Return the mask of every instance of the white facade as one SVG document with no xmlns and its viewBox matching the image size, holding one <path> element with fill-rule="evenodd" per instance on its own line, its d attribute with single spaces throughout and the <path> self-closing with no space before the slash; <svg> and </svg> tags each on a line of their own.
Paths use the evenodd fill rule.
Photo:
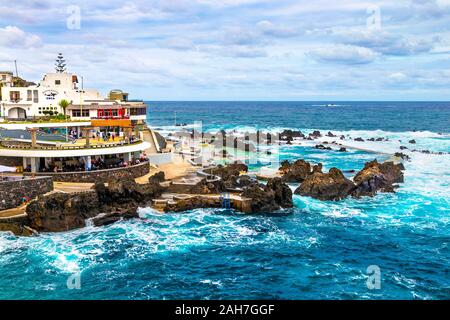
<svg viewBox="0 0 450 320">
<path fill-rule="evenodd" d="M 40 82 L 36 85 L 25 87 L 19 87 L 5 86 L 1 88 L 2 96 L 2 100 L 0 104 L 0 114 L 3 119 L 12 120 L 22 120 L 54 115 L 63 114 L 64 110 L 57 104 L 64 99 L 72 104 L 66 109 L 66 115 L 70 116 L 73 120 L 86 120 L 99 117 L 103 112 L 98 113 L 99 108 L 107 109 L 120 110 L 120 116 L 126 116 L 132 120 L 146 120 L 145 110 L 146 106 L 142 103 L 113 101 L 105 100 L 99 91 L 92 89 L 85 89 L 81 90 L 78 81 L 78 77 L 74 74 L 65 72 L 61 73 L 47 73 Z M 105 113 L 112 116 L 113 112 Z M 117 115 L 117 110 L 113 113 Z"/>
<path fill-rule="evenodd" d="M 13 73 L 8 71 L 0 71 L 0 82 L 2 85 L 3 86 L 11 86 L 12 84 L 13 77 Z"/>
</svg>

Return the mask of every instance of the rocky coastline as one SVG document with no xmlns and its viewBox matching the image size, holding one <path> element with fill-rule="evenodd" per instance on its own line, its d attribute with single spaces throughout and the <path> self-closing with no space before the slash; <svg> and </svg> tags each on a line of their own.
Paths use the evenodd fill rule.
<svg viewBox="0 0 450 320">
<path fill-rule="evenodd" d="M 279 171 L 280 177 L 269 178 L 265 184 L 246 174 L 248 168 L 245 164 L 236 162 L 223 166 L 219 165 L 208 172 L 212 177 L 202 179 L 182 192 L 193 196 L 170 201 L 163 211 L 170 212 L 179 212 L 199 208 L 221 207 L 220 202 L 210 196 L 232 193 L 248 202 L 246 213 L 270 213 L 293 207 L 293 194 L 310 197 L 325 201 L 336 201 L 351 197 L 358 198 L 367 196 L 372 197 L 381 192 L 393 192 L 404 179 L 403 174 L 404 167 L 402 163 L 397 164 L 391 161 L 379 163 L 375 160 L 368 163 L 349 180 L 339 168 L 332 168 L 327 172 L 323 172 L 322 164 L 312 164 L 302 159 L 291 162 L 287 161 L 282 162 Z M 146 184 L 139 184 L 133 179 L 112 180 L 107 183 L 96 183 L 90 192 L 74 193 L 52 193 L 40 196 L 28 204 L 25 217 L 15 221 L 0 221 L 0 231 L 8 230 L 18 235 L 31 235 L 41 232 L 61 232 L 85 227 L 89 225 L 98 226 L 110 224 L 120 220 L 138 218 L 138 207 L 152 206 L 152 202 L 166 192 L 172 192 L 172 182 L 165 182 L 164 172 L 159 172 L 149 178 Z M 331 137 L 343 140 L 350 137 L 338 136 L 330 132 L 323 134 L 319 131 L 314 131 L 306 135 L 300 131 L 286 130 L 278 135 L 279 140 L 289 143 L 296 139 L 314 140 L 320 137 Z M 267 142 L 273 143 L 278 140 L 271 135 L 258 133 L 254 136 L 249 136 L 237 142 L 237 147 L 243 142 L 243 150 L 249 151 L 252 139 L 263 139 Z M 222 132 L 222 138 L 215 140 L 222 147 L 231 137 Z M 395 156 L 403 160 L 410 159 L 406 154 L 399 152 Z M 323 146 L 328 142 L 322 142 L 316 149 L 330 150 L 332 148 Z M 203 138 L 213 141 L 215 137 L 201 134 Z M 298 184 L 293 193 L 289 185 Z M 373 141 L 382 141 L 384 138 L 374 138 Z M 345 152 L 347 148 L 341 147 L 338 151 Z M 337 144 L 334 140 L 331 144 Z"/>
</svg>

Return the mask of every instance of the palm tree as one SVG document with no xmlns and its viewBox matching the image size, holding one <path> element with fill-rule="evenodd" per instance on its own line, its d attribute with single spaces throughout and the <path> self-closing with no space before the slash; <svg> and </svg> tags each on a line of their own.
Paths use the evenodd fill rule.
<svg viewBox="0 0 450 320">
<path fill-rule="evenodd" d="M 58 105 L 63 109 L 64 117 L 66 117 L 66 109 L 70 104 L 69 100 L 63 99 L 59 101 Z"/>
</svg>

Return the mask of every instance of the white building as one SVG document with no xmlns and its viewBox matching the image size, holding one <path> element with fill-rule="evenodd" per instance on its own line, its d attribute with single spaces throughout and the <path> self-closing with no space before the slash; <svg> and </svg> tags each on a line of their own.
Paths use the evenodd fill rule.
<svg viewBox="0 0 450 320">
<path fill-rule="evenodd" d="M 13 73 L 9 71 L 0 71 L 0 84 L 3 86 L 10 86 L 12 85 L 13 77 Z"/>
<path fill-rule="evenodd" d="M 11 85 L 2 86 L 1 90 L 2 96 L 0 112 L 1 117 L 6 120 L 21 120 L 32 119 L 61 114 L 65 111 L 59 106 L 59 102 L 64 99 L 70 103 L 65 112 L 73 120 L 104 119 L 119 119 L 142 120 L 146 120 L 146 105 L 141 101 L 134 102 L 105 99 L 100 92 L 94 89 L 81 89 L 77 75 L 65 72 L 47 73 L 38 84 L 25 87 L 15 87 Z M 0 77 L 3 75 L 7 76 L 7 73 L 2 73 Z"/>
</svg>

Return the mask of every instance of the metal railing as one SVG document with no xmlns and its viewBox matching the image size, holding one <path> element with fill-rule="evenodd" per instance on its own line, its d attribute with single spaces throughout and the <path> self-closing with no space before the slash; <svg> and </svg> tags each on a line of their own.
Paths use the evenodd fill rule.
<svg viewBox="0 0 450 320">
<path fill-rule="evenodd" d="M 34 147 L 30 145 L 17 145 L 5 144 L 5 141 L 0 141 L 1 148 L 11 149 L 30 150 L 71 150 L 94 149 L 101 149 L 119 147 L 139 144 L 143 141 L 139 139 L 136 139 L 132 142 L 114 143 L 108 144 L 110 143 L 104 144 L 95 144 L 87 146 L 86 145 L 70 146 L 63 145 L 51 146 L 47 146 L 39 145 Z"/>
</svg>

